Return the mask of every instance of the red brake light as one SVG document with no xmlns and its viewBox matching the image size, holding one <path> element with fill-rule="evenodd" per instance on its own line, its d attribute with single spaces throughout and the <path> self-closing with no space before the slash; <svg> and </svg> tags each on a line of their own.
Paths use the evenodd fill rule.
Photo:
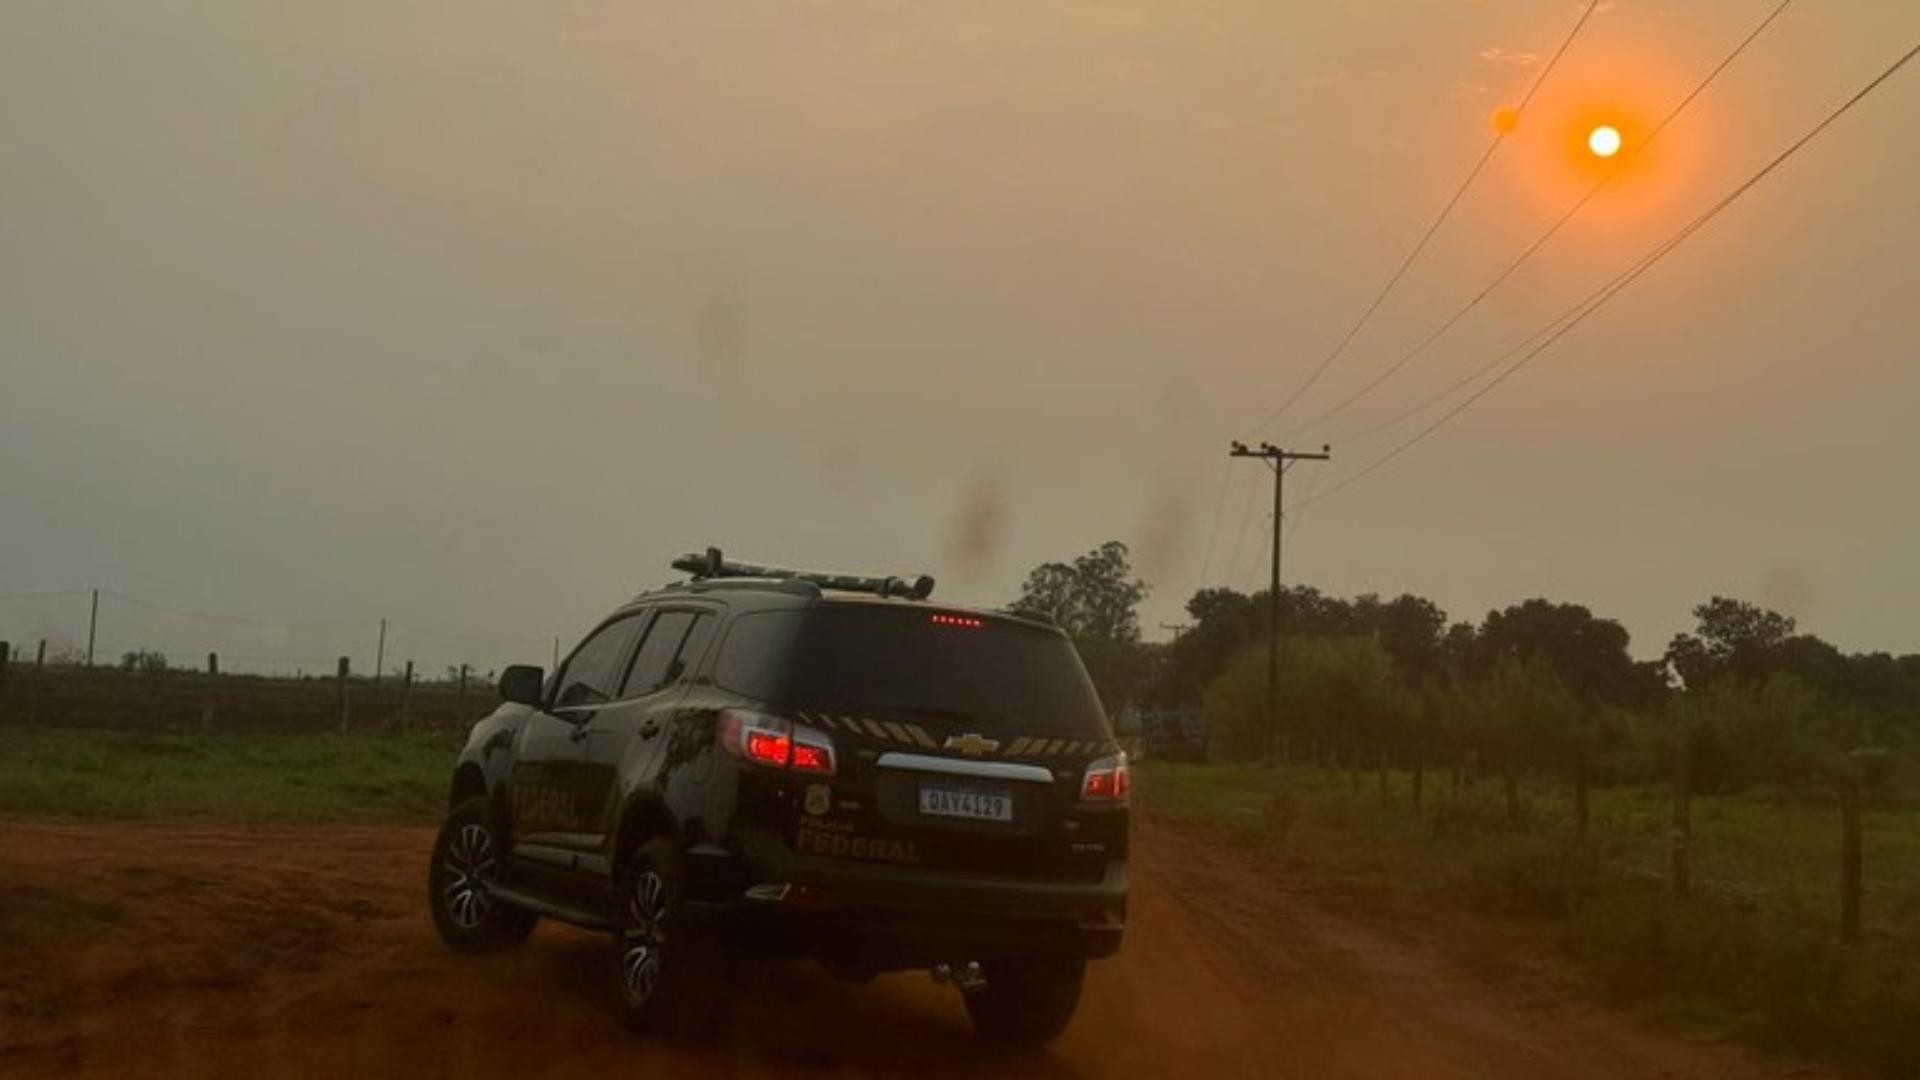
<svg viewBox="0 0 1920 1080">
<path fill-rule="evenodd" d="M 832 738 L 823 733 L 795 723 L 784 717 L 745 710 L 726 710 L 721 717 L 721 742 L 734 757 L 759 766 L 822 775 L 833 775 L 837 768 Z"/>
<path fill-rule="evenodd" d="M 1089 765 L 1083 777 L 1081 800 L 1089 802 L 1123 802 L 1127 800 L 1131 787 L 1130 771 L 1125 753 L 1121 753 L 1095 761 Z"/>
<path fill-rule="evenodd" d="M 935 625 L 955 628 L 976 629 L 984 628 L 985 624 L 984 620 L 976 617 L 937 613 L 930 616 L 931 623 Z"/>
<path fill-rule="evenodd" d="M 760 730 L 752 730 L 747 733 L 745 745 L 747 757 L 756 762 L 775 767 L 785 767 L 791 758 L 792 742 L 788 736 Z"/>
</svg>

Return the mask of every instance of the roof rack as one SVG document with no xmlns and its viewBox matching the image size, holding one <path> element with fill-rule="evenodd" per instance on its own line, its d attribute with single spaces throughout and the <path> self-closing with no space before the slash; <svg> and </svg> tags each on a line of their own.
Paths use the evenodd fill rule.
<svg viewBox="0 0 1920 1080">
<path fill-rule="evenodd" d="M 696 582 L 719 579 L 746 578 L 809 583 L 822 589 L 873 594 L 878 596 L 922 600 L 930 596 L 935 584 L 934 577 L 922 574 L 910 581 L 904 577 L 837 574 L 726 560 L 718 547 L 708 547 L 704 554 L 689 553 L 672 561 L 671 568 L 691 574 Z"/>
</svg>

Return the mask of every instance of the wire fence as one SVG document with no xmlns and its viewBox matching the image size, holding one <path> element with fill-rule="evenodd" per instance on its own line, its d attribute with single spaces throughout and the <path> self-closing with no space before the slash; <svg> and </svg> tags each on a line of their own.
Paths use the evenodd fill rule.
<svg viewBox="0 0 1920 1080">
<path fill-rule="evenodd" d="M 299 678 L 334 675 L 340 658 L 348 657 L 351 669 L 379 680 L 400 679 L 410 663 L 419 682 L 455 681 L 460 670 L 490 676 L 511 663 L 553 663 L 561 646 L 559 636 L 514 636 L 455 631 L 423 621 L 376 616 L 352 619 L 273 619 L 178 607 L 104 588 L 47 590 L 0 593 L 0 642 L 10 642 L 13 662 L 69 667 L 206 670 L 211 662 L 220 673 Z"/>
</svg>

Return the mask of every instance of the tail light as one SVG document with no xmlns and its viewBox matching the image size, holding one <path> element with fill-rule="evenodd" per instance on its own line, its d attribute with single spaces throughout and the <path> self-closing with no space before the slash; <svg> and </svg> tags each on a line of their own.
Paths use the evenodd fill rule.
<svg viewBox="0 0 1920 1080">
<path fill-rule="evenodd" d="M 1131 786 L 1130 771 L 1126 754 L 1122 752 L 1093 762 L 1086 768 L 1081 788 L 1081 798 L 1083 802 L 1106 803 L 1123 803 L 1127 801 Z"/>
<path fill-rule="evenodd" d="M 779 716 L 743 710 L 726 710 L 722 715 L 720 728 L 723 745 L 735 758 L 758 766 L 815 775 L 832 775 L 835 771 L 836 761 L 833 743 L 828 735 Z"/>
</svg>

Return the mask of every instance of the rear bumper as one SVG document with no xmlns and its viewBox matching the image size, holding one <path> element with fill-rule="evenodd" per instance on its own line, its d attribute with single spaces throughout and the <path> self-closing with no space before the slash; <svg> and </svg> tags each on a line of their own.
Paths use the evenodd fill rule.
<svg viewBox="0 0 1920 1080">
<path fill-rule="evenodd" d="M 1117 952 L 1124 932 L 1128 886 L 1126 862 L 1111 860 L 1098 881 L 1065 881 L 991 877 L 797 855 L 775 835 L 754 831 L 736 837 L 736 850 L 707 848 L 690 851 L 690 896 L 744 939 L 759 947 L 851 956 L 878 969 L 913 967 L 1010 951 L 1045 950 L 1099 959 Z"/>
</svg>

